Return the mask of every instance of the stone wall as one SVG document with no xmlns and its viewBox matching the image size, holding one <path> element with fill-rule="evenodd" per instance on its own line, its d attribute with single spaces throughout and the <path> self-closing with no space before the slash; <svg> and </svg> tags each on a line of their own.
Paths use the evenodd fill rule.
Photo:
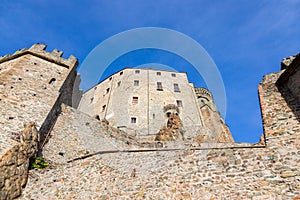
<svg viewBox="0 0 300 200">
<path fill-rule="evenodd" d="M 34 123 L 28 123 L 22 133 L 19 137 L 13 138 L 18 141 L 14 143 L 13 147 L 9 150 L 1 157 L 0 164 L 0 199 L 11 199 L 15 198 L 21 194 L 22 188 L 26 185 L 27 181 L 28 174 L 29 160 L 31 157 L 35 156 L 38 150 L 39 134 L 36 128 Z"/>
<path fill-rule="evenodd" d="M 264 128 L 264 134 L 260 143 L 255 145 L 236 144 L 223 144 L 205 143 L 198 148 L 174 149 L 152 149 L 144 152 L 142 148 L 136 148 L 126 151 L 103 151 L 88 157 L 76 159 L 72 161 L 54 165 L 46 170 L 30 171 L 31 177 L 27 187 L 22 197 L 24 199 L 56 198 L 61 199 L 184 199 L 294 199 L 300 199 L 300 125 L 297 117 L 300 106 L 293 95 L 284 87 L 278 88 L 275 84 L 282 72 L 266 75 L 259 85 L 259 92 Z M 61 144 L 57 148 L 64 149 L 69 146 Z M 46 147 L 51 149 L 55 142 Z"/>
<path fill-rule="evenodd" d="M 24 128 L 25 123 L 34 122 L 39 133 L 40 140 L 39 149 L 40 151 L 46 135 L 49 131 L 60 111 L 60 106 L 62 102 L 72 105 L 72 97 L 73 85 L 76 75 L 77 60 L 73 55 L 66 59 L 61 57 L 63 52 L 57 51 L 56 49 L 51 52 L 45 51 L 46 45 L 40 44 L 34 44 L 31 48 L 19 50 L 12 55 L 7 55 L 0 58 L 0 105 L 1 109 L 0 120 L 0 163 L 4 160 L 7 153 L 16 156 L 21 152 L 15 147 L 19 145 L 15 138 L 20 138 L 21 133 Z M 7 198 L 11 199 L 10 193 L 6 191 L 7 187 L 3 187 L 0 191 L 8 194 Z M 13 179 L 11 184 L 15 184 Z"/>
<path fill-rule="evenodd" d="M 300 82 L 299 78 L 300 74 L 300 54 L 289 59 L 289 62 L 285 61 L 287 60 L 282 61 L 282 65 L 284 63 L 285 69 L 284 67 L 285 71 L 282 74 L 278 81 L 277 80 L 277 85 L 280 87 L 285 87 L 289 89 L 290 91 L 299 102 L 300 102 L 300 86 L 299 88 Z"/>
<path fill-rule="evenodd" d="M 204 120 L 204 124 L 206 128 L 207 127 L 210 133 L 207 133 L 207 137 L 211 137 L 206 139 L 209 139 L 210 141 L 221 142 L 234 142 L 234 140 L 227 125 L 226 125 L 224 121 L 220 115 L 219 112 L 212 110 L 210 106 L 208 105 L 203 105 L 200 110 Z"/>
</svg>

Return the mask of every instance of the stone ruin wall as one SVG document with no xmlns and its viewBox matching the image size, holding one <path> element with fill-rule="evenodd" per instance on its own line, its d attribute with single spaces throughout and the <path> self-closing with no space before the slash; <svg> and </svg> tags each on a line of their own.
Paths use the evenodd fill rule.
<svg viewBox="0 0 300 200">
<path fill-rule="evenodd" d="M 105 152 L 92 156 L 78 158 L 70 151 L 71 162 L 64 162 L 56 165 L 54 159 L 51 169 L 30 171 L 30 177 L 22 198 L 28 199 L 51 198 L 55 197 L 68 199 L 84 197 L 105 198 L 119 199 L 121 197 L 139 199 L 151 198 L 192 199 L 226 199 L 230 198 L 239 199 L 264 199 L 268 198 L 287 199 L 300 199 L 300 145 L 299 104 L 294 93 L 289 92 L 299 88 L 299 83 L 289 85 L 281 84 L 277 80 L 285 71 L 266 75 L 258 87 L 265 134 L 259 144 L 226 144 L 206 143 L 196 148 L 171 150 L 166 149 L 148 150 L 119 144 L 123 151 Z M 0 179 L 0 190 L 1 198 L 13 198 L 20 194 L 24 176 L 20 167 L 5 161 L 13 159 L 15 154 L 25 146 L 29 146 L 30 152 L 34 152 L 36 148 L 33 140 L 27 145 L 21 142 L 11 139 L 10 131 L 16 129 L 22 120 L 31 118 L 37 122 L 37 127 L 40 131 L 44 119 L 50 119 L 55 115 L 47 114 L 60 109 L 60 103 L 54 103 L 53 107 L 46 104 L 41 107 L 37 107 L 42 99 L 33 103 L 31 98 L 36 98 L 32 90 L 28 90 L 28 96 L 34 96 L 27 99 L 29 104 L 36 107 L 28 109 L 28 113 L 24 112 L 20 103 L 7 94 L 4 99 L 8 108 L 16 109 L 16 113 L 24 114 L 17 117 L 19 123 L 6 123 L 10 129 L 6 131 L 1 130 L 1 140 L 7 143 L 1 143 L 1 158 L 0 167 L 10 173 L 17 174 L 13 180 L 5 179 Z M 53 128 L 58 131 L 52 137 L 58 141 L 66 134 L 71 135 L 58 130 L 66 130 L 81 121 L 81 112 L 74 115 L 69 111 L 58 117 L 59 122 Z M 47 144 L 48 152 L 60 155 L 57 151 L 69 148 L 67 142 L 58 144 L 53 138 L 53 143 Z M 61 100 L 50 100 L 46 102 L 60 102 L 71 97 L 61 98 L 56 90 L 49 97 L 54 97 Z M 85 130 L 80 124 L 76 129 L 83 138 Z M 71 83 L 76 75 L 74 71 L 70 77 L 65 79 Z M 77 138 L 73 138 L 75 142 L 72 148 L 77 149 L 76 145 L 80 146 Z M 24 156 L 23 162 L 26 169 L 28 158 Z M 16 118 L 1 118 L 7 122 Z M 89 147 L 95 151 L 95 147 L 84 144 L 85 148 Z M 11 73 L 12 80 L 16 81 L 18 78 Z M 105 137 L 95 134 L 86 137 Z M 15 188 L 8 191 L 4 189 L 8 186 Z M 48 93 L 42 93 L 41 97 L 47 97 Z M 63 89 L 59 94 L 68 94 Z M 51 64 L 58 62 L 48 59 Z M 22 132 L 23 128 L 19 127 L 18 132 Z M 86 143 L 93 141 L 87 138 Z M 77 152 L 84 155 L 88 152 Z M 30 131 L 35 132 L 32 125 Z M 292 77 L 298 77 L 295 72 Z M 87 121 L 84 126 L 90 126 Z M 26 134 L 22 138 L 28 138 Z M 44 106 L 47 110 L 43 111 Z M 22 154 L 26 155 L 23 150 Z M 8 166 L 12 168 L 4 168 Z"/>
<path fill-rule="evenodd" d="M 12 198 L 21 191 L 20 187 L 25 184 L 19 178 L 23 176 L 20 170 L 13 171 L 12 169 L 17 169 L 21 167 L 28 168 L 28 162 L 29 156 L 21 156 L 21 150 L 23 145 L 21 141 L 24 124 L 34 122 L 36 127 L 39 132 L 39 143 L 40 149 L 46 135 L 53 124 L 60 111 L 60 106 L 62 102 L 72 105 L 72 90 L 76 75 L 77 60 L 74 56 L 70 56 L 68 60 L 61 57 L 63 53 L 55 49 L 52 53 L 45 51 L 46 45 L 40 44 L 35 44 L 29 49 L 23 49 L 16 52 L 12 55 L 7 55 L 0 58 L 0 90 L 1 88 L 0 101 L 1 112 L 0 119 L 0 154 L 1 158 L 0 171 L 6 171 L 7 175 L 16 179 L 0 179 L 0 183 L 1 199 Z M 11 162 L 6 159 L 11 158 L 18 158 L 22 161 L 15 162 Z M 5 170 L 9 166 L 11 170 Z M 33 157 L 34 153 L 29 155 Z M 39 149 L 36 147 L 35 152 Z"/>
<path fill-rule="evenodd" d="M 83 199 L 87 198 L 104 199 L 222 199 L 289 199 L 295 200 L 300 198 L 300 131 L 299 116 L 300 104 L 295 100 L 295 96 L 283 84 L 278 88 L 275 84 L 283 71 L 276 73 L 265 75 L 258 88 L 264 128 L 264 134 L 260 143 L 254 145 L 233 143 L 205 143 L 199 147 L 186 149 L 150 149 L 146 151 L 136 148 L 122 147 L 121 151 L 109 152 L 101 151 L 96 155 L 88 157 L 80 157 L 58 165 L 53 164 L 54 170 L 38 171 L 31 171 L 31 177 L 39 177 L 30 179 L 22 197 L 26 199 L 37 199 L 41 197 L 50 198 L 69 199 L 74 198 Z M 63 144 L 57 146 L 55 140 L 59 140 L 59 137 L 64 138 L 64 132 L 55 135 L 45 149 L 64 149 L 68 147 Z M 71 111 L 70 116 L 71 120 L 70 127 L 82 127 L 75 124 L 79 122 Z M 68 113 L 64 113 L 58 120 L 67 123 Z M 57 124 L 56 130 L 61 130 L 65 126 Z M 52 154 L 59 154 L 52 151 Z M 74 130 L 81 131 L 77 128 Z M 77 149 L 74 145 L 72 148 Z"/>
</svg>

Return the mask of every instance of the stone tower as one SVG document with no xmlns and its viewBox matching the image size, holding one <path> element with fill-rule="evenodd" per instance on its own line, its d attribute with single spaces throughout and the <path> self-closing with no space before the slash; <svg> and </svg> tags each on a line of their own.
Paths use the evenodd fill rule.
<svg viewBox="0 0 300 200">
<path fill-rule="evenodd" d="M 200 109 L 201 115 L 203 116 L 204 126 L 210 131 L 210 137 L 212 137 L 211 140 L 219 142 L 234 142 L 234 140 L 232 136 L 228 127 L 218 111 L 214 103 L 213 97 L 209 90 L 208 90 L 204 88 L 195 88 L 195 91 Z"/>
<path fill-rule="evenodd" d="M 27 171 L 29 163 L 29 157 L 34 156 L 37 150 L 34 146 L 39 146 L 40 150 L 46 134 L 50 131 L 60 111 L 60 104 L 65 103 L 71 106 L 72 102 L 73 83 L 76 77 L 76 68 L 78 63 L 76 57 L 70 56 L 67 60 L 61 57 L 63 53 L 55 49 L 51 52 L 45 51 L 46 45 L 40 44 L 34 44 L 31 48 L 19 50 L 12 55 L 7 55 L 0 58 L 0 90 L 1 88 L 0 101 L 1 112 L 0 119 L 0 158 L 0 172 L 6 172 L 5 176 L 1 174 L 1 182 L 0 184 L 1 198 L 12 198 L 17 196 L 21 193 L 19 188 L 25 184 L 27 179 Z M 28 123 L 31 125 L 24 130 L 24 124 Z"/>
</svg>

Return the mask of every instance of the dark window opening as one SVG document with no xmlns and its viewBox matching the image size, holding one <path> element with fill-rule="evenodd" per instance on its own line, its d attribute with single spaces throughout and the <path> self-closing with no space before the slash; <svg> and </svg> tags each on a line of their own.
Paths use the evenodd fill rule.
<svg viewBox="0 0 300 200">
<path fill-rule="evenodd" d="M 111 82 L 112 78 L 112 77 L 110 77 L 109 79 Z"/>
<path fill-rule="evenodd" d="M 110 89 L 111 88 L 107 88 L 106 90 L 106 94 L 109 93 Z"/>
<path fill-rule="evenodd" d="M 163 91 L 162 83 L 161 82 L 157 82 L 157 90 L 159 91 Z"/>
<path fill-rule="evenodd" d="M 131 117 L 131 123 L 136 124 L 137 120 L 137 118 L 135 117 Z"/>
<path fill-rule="evenodd" d="M 171 114 L 170 112 L 167 112 L 167 117 L 169 118 Z"/>
<path fill-rule="evenodd" d="M 161 76 L 161 72 L 157 72 L 157 75 L 160 76 Z"/>
<path fill-rule="evenodd" d="M 139 86 L 139 80 L 134 80 L 134 86 Z"/>
<path fill-rule="evenodd" d="M 179 85 L 178 84 L 174 84 L 174 92 L 180 92 Z"/>
<path fill-rule="evenodd" d="M 183 107 L 182 101 L 180 100 L 176 100 L 177 107 Z"/>
<path fill-rule="evenodd" d="M 171 73 L 172 77 L 176 77 L 176 74 L 172 73 L 172 75 Z"/>
<path fill-rule="evenodd" d="M 102 112 L 104 112 L 106 108 L 106 105 L 103 105 L 102 108 Z"/>
<path fill-rule="evenodd" d="M 153 119 L 155 119 L 155 113 L 153 113 Z"/>
<path fill-rule="evenodd" d="M 94 99 L 93 96 L 90 100 L 90 103 L 92 103 Z"/>
<path fill-rule="evenodd" d="M 57 79 L 53 78 L 49 81 L 49 84 L 53 85 L 56 80 Z"/>
<path fill-rule="evenodd" d="M 117 84 L 117 87 L 120 87 L 121 83 L 121 82 L 120 80 Z"/>
<path fill-rule="evenodd" d="M 121 76 L 123 73 L 123 71 L 121 71 L 120 74 Z"/>
<path fill-rule="evenodd" d="M 135 70 L 135 73 L 138 74 L 140 73 L 140 70 Z"/>
<path fill-rule="evenodd" d="M 138 104 L 138 97 L 133 97 L 132 99 L 132 103 L 133 105 Z"/>
<path fill-rule="evenodd" d="M 98 116 L 97 114 L 95 118 L 98 120 L 100 120 L 99 114 Z"/>
</svg>

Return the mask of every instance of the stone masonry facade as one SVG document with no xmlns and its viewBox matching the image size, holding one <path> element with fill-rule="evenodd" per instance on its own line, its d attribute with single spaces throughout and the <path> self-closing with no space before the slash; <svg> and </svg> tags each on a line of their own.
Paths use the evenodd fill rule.
<svg viewBox="0 0 300 200">
<path fill-rule="evenodd" d="M 25 185 L 22 177 L 27 176 L 29 157 L 35 156 L 37 152 L 41 153 L 41 149 L 45 138 L 50 129 L 54 124 L 55 120 L 60 112 L 61 104 L 65 103 L 72 106 L 72 97 L 73 83 L 76 77 L 76 68 L 78 63 L 76 57 L 70 56 L 67 60 L 61 57 L 63 53 L 55 49 L 51 53 L 45 51 L 46 45 L 40 44 L 34 44 L 31 48 L 19 50 L 13 54 L 0 57 L 0 86 L 1 90 L 0 97 L 0 105 L 1 109 L 0 122 L 0 153 L 1 161 L 0 167 L 1 173 L 6 173 L 3 179 L 1 174 L 0 185 L 0 199 L 12 198 L 19 195 L 21 191 L 21 186 Z M 35 145 L 36 137 L 30 136 L 26 143 L 22 142 L 22 133 L 24 133 L 24 124 L 34 124 L 38 132 L 38 146 Z M 32 146 L 32 148 L 26 149 L 28 146 Z M 28 144 L 31 140 L 33 144 Z M 33 153 L 26 153 L 28 151 Z"/>
<path fill-rule="evenodd" d="M 13 199 L 19 196 L 19 199 L 294 199 L 300 199 L 300 130 L 299 75 L 300 55 L 295 56 L 290 60 L 284 60 L 284 67 L 281 71 L 264 76 L 258 88 L 264 131 L 260 142 L 256 144 L 221 142 L 229 138 L 208 138 L 215 132 L 228 132 L 225 122 L 214 120 L 221 117 L 212 104 L 206 102 L 211 94 L 204 89 L 195 89 L 195 97 L 199 94 L 198 103 L 203 118 L 203 124 L 210 129 L 207 135 L 203 134 L 187 145 L 185 141 L 167 142 L 162 146 L 141 141 L 136 137 L 119 128 L 111 126 L 106 120 L 101 121 L 101 117 L 91 116 L 73 108 L 78 102 L 72 104 L 72 91 L 76 77 L 76 69 L 77 62 L 76 58 L 63 59 L 57 49 L 50 53 L 46 52 L 44 45 L 35 45 L 30 48 L 0 59 L 1 108 L 3 107 L 1 122 L 0 147 L 0 199 Z M 28 171 L 28 160 L 39 152 L 49 164 L 48 168 Z M 169 107 L 173 111 L 174 121 L 167 120 L 173 129 L 180 129 L 180 120 L 176 117 L 176 108 Z"/>
<path fill-rule="evenodd" d="M 174 113 L 179 116 L 182 124 L 182 134 L 184 139 L 191 140 L 197 136 L 210 133 L 215 133 L 215 137 L 220 138 L 219 142 L 234 142 L 230 132 L 217 110 L 210 92 L 204 88 L 195 88 L 193 84 L 189 82 L 186 73 L 159 70 L 149 69 L 126 68 L 110 76 L 84 93 L 77 109 L 91 116 L 107 120 L 111 126 L 117 127 L 136 137 L 140 140 L 153 141 L 155 136 L 169 119 L 170 114 Z M 166 109 L 172 105 L 178 110 Z M 204 114 L 212 120 L 209 121 L 203 117 Z M 222 120 L 222 125 L 219 124 Z"/>
</svg>

